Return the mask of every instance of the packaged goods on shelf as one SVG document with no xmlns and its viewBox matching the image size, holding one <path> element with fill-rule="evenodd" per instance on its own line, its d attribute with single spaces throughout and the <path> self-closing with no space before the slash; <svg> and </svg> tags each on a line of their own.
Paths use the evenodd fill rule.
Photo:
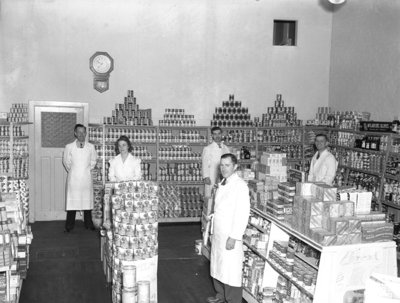
<svg viewBox="0 0 400 303">
<path fill-rule="evenodd" d="M 159 181 L 202 181 L 201 168 L 201 163 L 167 163 L 165 164 L 161 164 L 159 168 Z"/>
<path fill-rule="evenodd" d="M 247 290 L 250 293 L 256 298 L 262 300 L 263 292 L 262 284 L 265 264 L 264 260 L 259 257 L 248 249 L 245 253 L 242 281 L 243 288 Z"/>
<path fill-rule="evenodd" d="M 372 154 L 365 152 L 361 152 L 343 149 L 336 147 L 331 150 L 332 153 L 338 161 L 340 166 L 344 166 L 348 167 L 372 172 L 378 174 L 382 171 L 383 163 L 384 156 L 379 154 Z"/>
<path fill-rule="evenodd" d="M 207 143 L 206 135 L 202 134 L 200 131 L 196 130 L 179 130 L 179 133 L 174 134 L 176 133 L 172 130 L 170 129 L 160 129 L 159 134 L 159 142 L 162 143 L 186 143 L 184 142 L 193 143 Z"/>
<path fill-rule="evenodd" d="M 94 201 L 92 212 L 92 220 L 96 228 L 100 228 L 103 222 L 103 200 L 104 192 L 103 185 L 98 183 L 94 183 L 93 188 L 93 193 L 94 197 L 93 201 Z"/>
<path fill-rule="evenodd" d="M 172 109 L 166 108 L 163 116 L 163 120 L 159 120 L 159 126 L 165 126 L 186 127 L 192 127 L 196 126 L 196 122 L 194 118 L 194 115 L 190 115 L 186 114 L 184 109 Z"/>
<path fill-rule="evenodd" d="M 162 160 L 201 160 L 201 152 L 193 152 L 191 147 L 186 145 L 171 145 L 173 146 L 164 147 L 160 147 L 159 150 L 159 159 Z"/>
<path fill-rule="evenodd" d="M 323 245 L 340 245 L 353 244 L 365 242 L 373 242 L 390 240 L 389 232 L 393 232 L 393 224 L 389 224 L 385 222 L 385 214 L 377 212 L 371 212 L 368 208 L 372 194 L 368 193 L 349 190 L 337 194 L 339 199 L 345 198 L 345 200 L 336 201 L 336 188 L 321 184 L 303 183 L 297 183 L 297 194 L 304 193 L 312 195 L 296 195 L 294 201 L 292 227 Z M 332 195 L 333 199 L 327 201 Z M 373 231 L 375 227 L 376 232 Z"/>
<path fill-rule="evenodd" d="M 4 194 L 9 192 L 11 195 L 4 196 L 10 199 L 14 199 L 14 196 L 16 200 L 15 202 L 17 206 L 22 210 L 27 222 L 29 215 L 29 188 L 26 180 L 16 180 L 7 176 L 0 176 L 0 193 Z"/>
<path fill-rule="evenodd" d="M 167 185 L 161 184 L 159 190 L 159 201 L 158 218 L 168 218 L 191 217 L 200 217 L 202 213 L 202 206 L 204 202 L 204 198 L 202 194 L 199 187 L 193 186 L 181 186 Z"/>
<path fill-rule="evenodd" d="M 134 97 L 134 91 L 129 89 L 127 95 L 124 99 L 124 103 L 119 103 L 115 104 L 115 110 L 112 111 L 112 117 L 103 117 L 103 123 L 108 125 L 112 124 L 137 126 L 149 126 L 153 125 L 152 116 L 152 109 L 139 109 L 139 105 L 136 101 L 136 97 Z"/>
<path fill-rule="evenodd" d="M 287 161 L 286 154 L 282 153 L 274 152 L 263 152 L 260 158 L 260 163 L 257 170 L 257 179 L 264 180 L 267 175 L 277 178 L 281 182 L 285 182 L 287 177 L 287 165 L 286 167 Z"/>
<path fill-rule="evenodd" d="M 398 177 L 396 178 L 400 180 L 400 153 L 396 154 L 390 154 L 386 163 L 386 166 L 385 173 L 391 177 Z"/>
<path fill-rule="evenodd" d="M 261 122 L 262 126 L 282 127 L 291 126 L 302 126 L 302 120 L 297 119 L 297 113 L 295 113 L 294 107 L 288 107 L 286 106 L 281 94 L 277 94 L 274 102 L 274 106 L 266 108 L 268 113 L 262 114 Z M 267 133 L 262 135 L 264 138 L 264 135 L 269 136 Z"/>
<path fill-rule="evenodd" d="M 242 107 L 242 102 L 235 99 L 234 95 L 229 95 L 229 101 L 222 101 L 222 107 L 217 107 L 213 115 L 213 119 L 211 121 L 211 126 L 227 127 L 238 128 L 249 127 L 253 127 L 253 122 L 249 113 L 247 107 Z"/>
<path fill-rule="evenodd" d="M 121 303 L 124 298 L 134 298 L 134 289 L 131 293 L 131 288 L 138 289 L 144 279 L 147 286 L 148 296 L 148 302 L 157 302 L 157 279 L 158 233 L 158 187 L 157 183 L 142 181 L 129 181 L 129 182 L 107 183 L 104 200 L 110 202 L 112 215 L 111 229 L 106 232 L 106 248 L 107 268 L 112 284 L 112 303 Z M 105 204 L 105 209 L 110 206 Z"/>
<path fill-rule="evenodd" d="M 17 122 L 19 123 L 24 122 L 28 122 L 28 104 L 26 103 L 13 103 L 10 109 L 10 111 L 7 115 L 7 121 L 10 122 Z"/>
<path fill-rule="evenodd" d="M 237 170 L 237 173 L 239 177 L 246 181 L 253 180 L 254 180 L 255 176 L 255 172 L 250 169 L 247 168 L 243 169 Z"/>
<path fill-rule="evenodd" d="M 389 179 L 386 178 L 385 181 L 383 191 L 383 197 L 385 202 L 390 202 L 397 206 L 397 204 L 400 208 L 400 191 L 399 193 L 400 185 L 400 181 Z"/>
<path fill-rule="evenodd" d="M 316 118 L 313 120 L 307 120 L 306 125 L 311 126 L 320 126 L 335 127 L 345 129 L 349 129 L 358 130 L 360 126 L 361 121 L 370 121 L 370 113 L 366 112 L 348 111 L 335 111 L 331 109 L 333 108 L 327 107 L 319 107 L 316 114 Z"/>
</svg>

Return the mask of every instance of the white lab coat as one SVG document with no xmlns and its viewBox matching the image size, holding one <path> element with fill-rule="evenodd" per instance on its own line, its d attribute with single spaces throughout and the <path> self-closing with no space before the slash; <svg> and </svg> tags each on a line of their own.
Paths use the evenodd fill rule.
<svg viewBox="0 0 400 303">
<path fill-rule="evenodd" d="M 313 182 L 323 182 L 329 185 L 332 185 L 336 174 L 336 170 L 338 164 L 335 158 L 328 150 L 324 150 L 320 156 L 317 160 L 318 151 L 312 158 L 309 172 L 308 181 Z"/>
<path fill-rule="evenodd" d="M 211 185 L 205 185 L 205 197 L 211 197 L 211 190 L 215 183 L 219 181 L 218 177 L 220 173 L 219 168 L 220 160 L 222 155 L 230 152 L 229 148 L 221 142 L 221 149 L 216 142 L 212 142 L 212 143 L 205 147 L 204 147 L 202 155 L 202 171 L 203 179 L 208 177 L 211 181 Z"/>
<path fill-rule="evenodd" d="M 97 154 L 93 144 L 86 142 L 84 148 L 78 148 L 76 144 L 77 140 L 76 140 L 68 145 L 66 145 L 63 156 L 63 163 L 68 173 L 67 181 L 66 210 L 88 210 L 93 209 L 93 185 L 91 171 L 96 166 Z"/>
<path fill-rule="evenodd" d="M 110 165 L 109 170 L 109 181 L 114 181 L 121 182 L 119 181 L 137 180 L 141 180 L 141 159 L 135 157 L 129 153 L 124 163 L 122 159 L 121 154 L 120 154 L 115 157 L 109 161 Z"/>
<path fill-rule="evenodd" d="M 244 254 L 242 244 L 242 239 L 248 222 L 250 211 L 250 207 L 249 190 L 247 185 L 236 173 L 229 177 L 225 186 L 219 184 L 215 199 L 214 218 L 214 232 L 212 236 L 210 273 L 212 277 L 225 284 L 236 287 L 242 286 L 242 270 Z M 226 250 L 226 244 L 228 237 L 232 238 L 237 240 L 234 249 L 230 250 Z"/>
</svg>

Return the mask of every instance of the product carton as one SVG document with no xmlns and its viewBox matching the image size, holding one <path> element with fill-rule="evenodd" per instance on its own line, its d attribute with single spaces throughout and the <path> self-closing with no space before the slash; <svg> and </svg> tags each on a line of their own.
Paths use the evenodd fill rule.
<svg viewBox="0 0 400 303">
<path fill-rule="evenodd" d="M 326 184 L 315 184 L 315 194 L 317 198 L 323 201 L 336 201 L 337 192 L 337 188 Z"/>
<path fill-rule="evenodd" d="M 362 236 L 362 242 L 366 243 L 367 242 L 375 242 L 388 241 L 392 241 L 393 237 L 393 227 L 394 227 L 392 223 L 381 222 L 377 221 L 378 222 L 362 222 L 361 224 Z"/>
<path fill-rule="evenodd" d="M 325 183 L 317 182 L 299 182 L 297 183 L 296 184 L 296 195 L 303 196 L 316 196 L 315 185 L 319 185 L 319 184 L 323 185 Z"/>
<path fill-rule="evenodd" d="M 326 230 L 322 229 L 314 229 L 313 231 L 312 229 L 310 235 L 312 239 L 324 246 L 335 245 L 337 241 L 337 236 L 334 234 Z"/>
</svg>

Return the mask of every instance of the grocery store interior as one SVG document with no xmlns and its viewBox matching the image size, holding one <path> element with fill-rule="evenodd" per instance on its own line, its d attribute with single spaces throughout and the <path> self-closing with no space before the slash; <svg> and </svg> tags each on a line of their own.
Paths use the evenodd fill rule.
<svg viewBox="0 0 400 303">
<path fill-rule="evenodd" d="M 400 252 L 400 3 L 396 0 L 77 0 L 0 0 L 0 302 L 25 303 L 65 302 L 146 303 L 265 303 L 272 302 L 321 303 L 400 302 L 398 263 Z"/>
</svg>

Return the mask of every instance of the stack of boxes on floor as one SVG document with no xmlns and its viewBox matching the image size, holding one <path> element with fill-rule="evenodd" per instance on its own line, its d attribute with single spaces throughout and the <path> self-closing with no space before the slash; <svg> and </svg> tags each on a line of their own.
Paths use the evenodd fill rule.
<svg viewBox="0 0 400 303">
<path fill-rule="evenodd" d="M 112 282 L 112 303 L 132 303 L 136 302 L 155 303 L 157 299 L 157 267 L 158 245 L 158 225 L 157 214 L 159 201 L 157 195 L 158 187 L 155 183 L 147 181 L 129 181 L 131 182 L 107 183 L 104 197 L 105 203 L 105 222 L 104 227 L 108 229 L 105 250 L 107 280 Z"/>
<path fill-rule="evenodd" d="M 30 226 L 28 226 L 28 205 L 29 193 L 25 180 L 11 180 L 6 177 L 0 177 L 0 269 L 0 301 L 4 302 L 8 295 L 11 302 L 17 300 L 21 284 L 21 279 L 26 278 L 29 261 L 29 246 L 33 238 Z M 7 293 L 6 285 L 10 285 L 10 291 Z"/>
<path fill-rule="evenodd" d="M 338 193 L 337 188 L 321 183 L 297 183 L 296 194 L 294 201 L 292 227 L 324 246 L 335 245 L 342 245 L 392 240 L 393 228 L 393 224 L 386 223 L 385 218 L 385 214 L 378 212 L 370 212 L 372 193 L 355 189 L 342 190 Z"/>
</svg>

